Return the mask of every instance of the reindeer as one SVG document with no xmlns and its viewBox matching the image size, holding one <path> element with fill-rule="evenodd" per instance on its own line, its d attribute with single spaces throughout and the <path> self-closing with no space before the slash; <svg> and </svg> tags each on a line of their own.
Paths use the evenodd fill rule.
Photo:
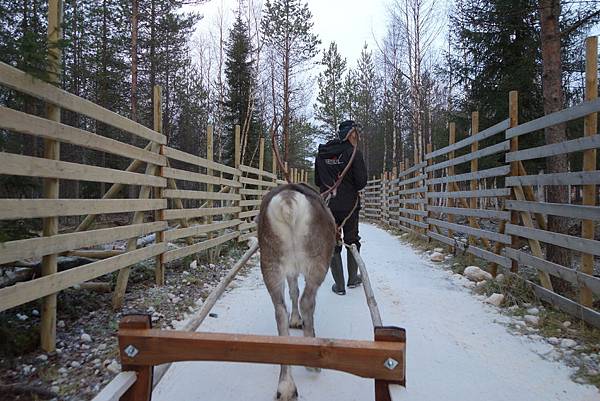
<svg viewBox="0 0 600 401">
<path fill-rule="evenodd" d="M 314 316 L 316 294 L 327 273 L 336 241 L 336 226 L 333 216 L 318 193 L 308 186 L 300 184 L 286 184 L 273 189 L 263 198 L 257 220 L 261 269 L 264 281 L 273 302 L 278 332 L 279 336 L 289 336 L 289 327 L 302 328 L 305 337 L 315 337 Z M 291 366 L 281 365 L 277 394 L 277 401 L 297 400 L 298 394 L 291 372 Z M 287 279 L 292 306 L 292 312 L 289 318 L 284 299 L 284 288 Z M 305 279 L 305 286 L 302 296 L 299 301 L 298 277 L 301 273 Z"/>
</svg>

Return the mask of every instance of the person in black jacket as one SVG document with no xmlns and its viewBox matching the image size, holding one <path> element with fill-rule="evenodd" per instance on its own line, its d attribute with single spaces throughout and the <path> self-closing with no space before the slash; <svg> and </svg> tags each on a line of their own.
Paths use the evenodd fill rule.
<svg viewBox="0 0 600 401">
<path fill-rule="evenodd" d="M 360 251 L 360 239 L 358 226 L 360 203 L 358 192 L 366 186 L 367 180 L 367 172 L 362 153 L 357 149 L 352 165 L 339 186 L 333 193 L 328 205 L 338 226 L 346 220 L 343 226 L 343 242 L 348 245 L 355 244 Z M 360 125 L 348 119 L 339 125 L 338 132 L 339 139 L 332 140 L 319 146 L 315 164 L 315 183 L 322 193 L 332 187 L 350 160 L 354 147 L 358 145 Z M 341 255 L 342 245 L 337 245 L 330 266 L 335 283 L 332 287 L 332 291 L 339 295 L 345 295 L 344 275 Z M 361 284 L 362 280 L 358 273 L 358 266 L 351 253 L 347 252 L 348 281 L 346 286 L 353 288 Z"/>
</svg>

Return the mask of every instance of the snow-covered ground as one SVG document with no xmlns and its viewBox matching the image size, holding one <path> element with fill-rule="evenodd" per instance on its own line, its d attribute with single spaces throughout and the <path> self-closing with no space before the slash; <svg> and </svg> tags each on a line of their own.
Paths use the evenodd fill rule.
<svg viewBox="0 0 600 401">
<path fill-rule="evenodd" d="M 511 334 L 500 322 L 508 320 L 493 307 L 486 305 L 450 278 L 451 274 L 423 259 L 393 236 L 374 226 L 361 224 L 362 255 L 368 267 L 373 287 L 385 324 L 401 326 L 407 329 L 407 388 L 393 390 L 393 400 L 527 401 L 583 401 L 600 400 L 600 394 L 595 387 L 578 384 L 570 380 L 571 369 L 560 363 L 546 360 L 541 357 L 552 349 L 547 343 Z M 154 392 L 153 401 L 262 401 L 273 400 L 280 367 L 268 365 L 195 362 L 175 364 Z M 200 328 L 204 331 L 263 334 L 276 334 L 276 329 L 272 304 L 261 279 L 260 270 L 257 265 L 248 276 L 235 282 L 234 289 L 224 295 L 213 310 L 217 317 L 208 319 Z M 350 289 L 345 297 L 331 293 L 332 278 L 329 274 L 317 296 L 316 329 L 318 337 L 356 339 L 372 339 L 371 323 L 362 288 Z M 293 373 L 301 400 L 311 401 L 354 400 L 373 400 L 373 381 L 334 371 L 310 372 L 302 367 L 293 367 Z"/>
</svg>

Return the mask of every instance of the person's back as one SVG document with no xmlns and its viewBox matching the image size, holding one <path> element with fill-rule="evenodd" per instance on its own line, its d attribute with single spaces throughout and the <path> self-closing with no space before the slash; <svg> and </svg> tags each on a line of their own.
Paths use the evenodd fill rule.
<svg viewBox="0 0 600 401">
<path fill-rule="evenodd" d="M 355 244 L 360 250 L 360 237 L 358 233 L 358 216 L 360 208 L 360 202 L 358 192 L 366 186 L 367 178 L 367 172 L 362 153 L 357 149 L 350 168 L 339 185 L 331 194 L 328 205 L 335 219 L 338 226 L 342 225 L 344 244 L 349 245 Z M 355 147 L 358 145 L 359 133 L 359 125 L 352 121 L 346 121 L 340 124 L 338 133 L 339 138 L 320 146 L 315 162 L 315 183 L 320 189 L 321 194 L 328 191 L 336 182 L 350 161 Z M 342 245 L 337 244 L 331 264 L 331 269 L 335 282 L 332 289 L 335 293 L 341 295 L 345 294 L 344 277 L 341 256 Z M 357 272 L 358 268 L 352 256 L 348 252 L 348 287 L 353 288 L 361 283 L 361 279 Z"/>
</svg>

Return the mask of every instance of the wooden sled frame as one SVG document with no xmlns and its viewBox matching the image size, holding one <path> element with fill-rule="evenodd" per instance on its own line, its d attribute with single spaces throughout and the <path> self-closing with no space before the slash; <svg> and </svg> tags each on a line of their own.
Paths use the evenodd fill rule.
<svg viewBox="0 0 600 401">
<path fill-rule="evenodd" d="M 135 372 L 137 377 L 134 384 L 124 393 L 120 400 L 125 401 L 150 401 L 152 396 L 152 379 L 154 365 L 183 361 L 209 361 L 242 362 L 297 365 L 337 370 L 368 378 L 375 378 L 375 401 L 391 401 L 388 385 L 393 384 L 405 385 L 405 330 L 397 327 L 375 327 L 375 341 L 325 339 L 319 338 L 267 336 L 215 333 L 168 331 L 152 329 L 150 315 L 129 315 L 122 319 L 119 326 L 118 339 L 123 372 L 129 371 Z"/>
</svg>

